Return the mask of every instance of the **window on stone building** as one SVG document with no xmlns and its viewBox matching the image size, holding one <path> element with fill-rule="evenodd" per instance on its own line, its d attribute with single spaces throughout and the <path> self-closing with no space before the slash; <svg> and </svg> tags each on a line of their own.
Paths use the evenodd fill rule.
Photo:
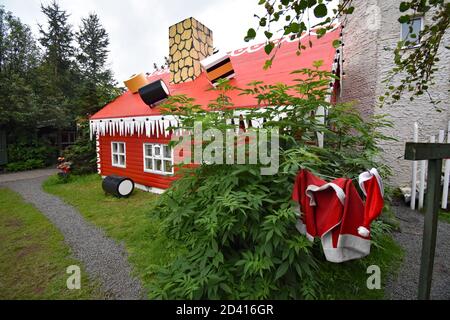
<svg viewBox="0 0 450 320">
<path fill-rule="evenodd" d="M 406 23 L 402 23 L 401 28 L 401 40 L 407 42 L 409 42 L 408 46 L 413 46 L 419 44 L 420 40 L 419 35 L 423 27 L 423 17 L 415 17 L 410 20 L 410 22 Z"/>
</svg>

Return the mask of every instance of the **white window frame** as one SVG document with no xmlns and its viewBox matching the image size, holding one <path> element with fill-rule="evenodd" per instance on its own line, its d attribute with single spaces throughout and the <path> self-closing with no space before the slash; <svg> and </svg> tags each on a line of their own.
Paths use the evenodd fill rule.
<svg viewBox="0 0 450 320">
<path fill-rule="evenodd" d="M 126 168 L 126 143 L 121 141 L 112 141 L 111 144 L 111 163 L 113 167 Z M 124 156 L 124 164 L 116 163 L 114 161 L 114 155 L 118 155 L 118 159 L 120 159 L 120 156 Z M 123 144 L 124 149 L 123 147 L 124 152 L 123 153 L 119 152 L 120 148 L 119 149 L 119 144 Z M 117 144 L 117 152 L 114 152 L 114 144 Z"/>
<path fill-rule="evenodd" d="M 420 32 L 422 32 L 424 29 L 424 16 L 421 16 L 419 15 L 412 18 L 413 20 L 418 19 L 420 19 L 421 24 L 420 28 Z M 416 48 L 420 46 L 421 40 L 422 39 L 418 38 L 418 43 L 417 43 L 414 45 L 407 46 L 403 46 L 402 49 L 405 49 Z M 400 41 L 404 41 L 403 36 L 403 25 L 407 24 L 405 23 L 400 23 Z M 419 34 L 417 34 L 417 37 L 419 37 Z"/>
<path fill-rule="evenodd" d="M 144 172 L 157 174 L 162 175 L 170 175 L 174 174 L 174 152 L 173 148 L 169 148 L 171 149 L 171 156 L 170 158 L 164 157 L 164 146 L 168 146 L 168 144 L 154 143 L 149 143 L 143 143 L 143 164 Z M 171 167 L 171 171 L 169 172 L 162 171 L 160 170 L 156 170 L 155 160 L 160 160 L 162 163 L 162 167 L 165 160 L 166 161 L 170 161 Z M 147 168 L 146 161 L 148 159 L 152 159 L 153 169 L 151 169 Z M 146 154 L 146 147 L 150 145 L 151 147 L 152 145 L 152 155 L 150 156 Z M 155 147 L 159 147 L 160 149 L 160 154 L 159 156 L 155 156 Z"/>
</svg>

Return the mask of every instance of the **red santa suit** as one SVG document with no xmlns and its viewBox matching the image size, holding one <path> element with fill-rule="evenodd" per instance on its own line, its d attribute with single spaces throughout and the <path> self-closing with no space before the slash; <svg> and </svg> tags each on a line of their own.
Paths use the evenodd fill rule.
<svg viewBox="0 0 450 320">
<path fill-rule="evenodd" d="M 370 253 L 370 241 L 369 236 L 370 222 L 380 214 L 383 206 L 382 191 L 382 186 L 378 181 L 379 176 L 375 168 L 360 177 L 360 182 L 367 192 L 367 197 L 369 201 L 369 193 L 371 202 L 366 201 L 365 205 L 350 179 L 340 178 L 327 182 L 315 176 L 307 170 L 301 170 L 296 178 L 293 193 L 293 200 L 299 203 L 302 214 L 296 228 L 311 240 L 315 237 L 320 237 L 326 260 L 333 262 L 341 262 L 364 257 Z"/>
</svg>

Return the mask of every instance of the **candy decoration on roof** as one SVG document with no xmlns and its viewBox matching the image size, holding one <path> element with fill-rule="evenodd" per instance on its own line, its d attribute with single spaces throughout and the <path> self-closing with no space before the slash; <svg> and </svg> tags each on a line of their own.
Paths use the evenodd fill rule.
<svg viewBox="0 0 450 320">
<path fill-rule="evenodd" d="M 125 86 L 133 93 L 137 93 L 139 89 L 149 83 L 146 77 L 143 73 L 138 73 L 140 74 L 135 74 L 128 79 L 124 81 Z"/>
<path fill-rule="evenodd" d="M 233 78 L 235 74 L 229 55 L 221 53 L 217 53 L 205 59 L 200 62 L 203 68 L 206 72 L 206 76 L 213 85 L 216 85 L 219 79 L 228 79 Z"/>
<path fill-rule="evenodd" d="M 160 79 L 144 86 L 139 89 L 139 94 L 141 98 L 148 106 L 153 107 L 157 104 L 165 100 L 169 95 L 169 90 L 167 86 L 162 79 Z"/>
</svg>

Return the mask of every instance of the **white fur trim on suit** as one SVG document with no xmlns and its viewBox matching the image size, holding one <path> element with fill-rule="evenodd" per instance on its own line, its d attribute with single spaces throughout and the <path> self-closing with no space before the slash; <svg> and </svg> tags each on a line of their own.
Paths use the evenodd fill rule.
<svg viewBox="0 0 450 320">
<path fill-rule="evenodd" d="M 306 225 L 300 220 L 297 220 L 296 227 L 296 228 L 299 232 L 300 233 L 306 236 L 309 241 L 312 242 L 314 241 L 314 237 L 308 233 L 306 229 Z"/>
<path fill-rule="evenodd" d="M 365 182 L 369 180 L 374 176 L 376 177 L 382 196 L 384 196 L 384 190 L 382 180 L 376 168 L 373 168 L 369 170 L 364 172 L 359 175 L 359 185 L 365 196 L 367 196 L 367 193 L 364 186 L 364 182 Z"/>
<path fill-rule="evenodd" d="M 350 260 L 362 258 L 366 256 L 370 253 L 370 240 L 361 238 L 350 234 L 343 234 L 339 235 L 337 246 L 336 248 L 333 248 L 332 241 L 332 233 L 328 232 L 322 236 L 322 246 L 327 260 L 331 262 L 339 263 Z"/>
<path fill-rule="evenodd" d="M 310 198 L 310 205 L 315 207 L 316 203 L 314 197 L 313 192 L 316 192 L 324 190 L 330 188 L 330 187 L 334 189 L 336 193 L 336 195 L 340 201 L 343 206 L 345 203 L 345 194 L 342 188 L 337 185 L 334 183 L 327 183 L 319 187 L 319 186 L 314 185 L 309 185 L 305 191 L 306 195 Z"/>
</svg>

